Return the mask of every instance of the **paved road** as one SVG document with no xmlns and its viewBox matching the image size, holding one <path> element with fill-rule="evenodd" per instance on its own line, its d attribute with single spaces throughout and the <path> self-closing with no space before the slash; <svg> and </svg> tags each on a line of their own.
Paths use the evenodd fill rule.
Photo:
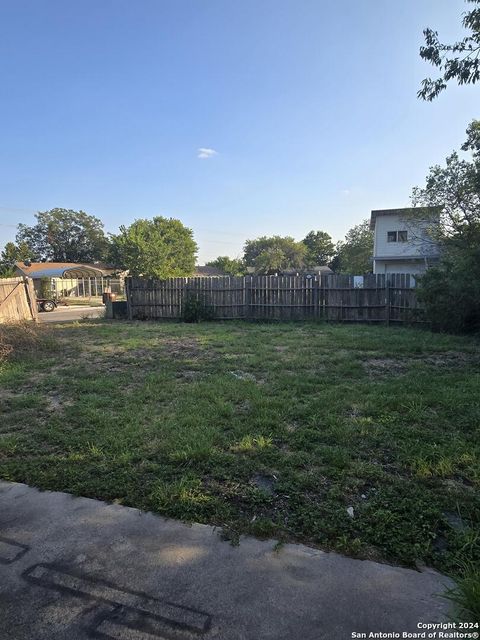
<svg viewBox="0 0 480 640">
<path fill-rule="evenodd" d="M 84 319 L 87 316 L 93 318 L 103 316 L 105 308 L 104 306 L 99 307 L 81 306 L 61 306 L 52 312 L 39 312 L 38 316 L 41 323 L 66 322 Z"/>
<path fill-rule="evenodd" d="M 0 637 L 10 640 L 86 640 L 93 637 L 121 640 L 351 640 L 353 633 L 419 631 L 417 624 L 444 621 L 448 613 L 448 602 L 439 596 L 450 582 L 432 569 L 421 572 L 349 558 L 290 543 L 276 549 L 275 542 L 243 537 L 238 547 L 220 539 L 217 530 L 205 525 L 190 526 L 125 507 L 56 492 L 41 492 L 22 484 L 0 482 Z"/>
</svg>

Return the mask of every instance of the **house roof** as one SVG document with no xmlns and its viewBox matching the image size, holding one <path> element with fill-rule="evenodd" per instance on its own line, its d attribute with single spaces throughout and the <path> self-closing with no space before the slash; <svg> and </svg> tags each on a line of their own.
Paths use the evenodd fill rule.
<svg viewBox="0 0 480 640">
<path fill-rule="evenodd" d="M 193 276 L 205 277 L 220 276 L 224 276 L 227 274 L 221 270 L 216 267 L 211 266 L 197 265 L 194 272 Z"/>
<path fill-rule="evenodd" d="M 323 274 L 327 275 L 333 273 L 332 269 L 326 265 L 320 265 L 316 266 L 308 267 L 293 269 L 289 269 L 281 270 L 282 275 L 293 275 L 300 274 L 298 275 L 319 274 Z"/>
<path fill-rule="evenodd" d="M 103 264 L 84 264 L 61 262 L 16 262 L 15 267 L 24 275 L 32 278 L 53 277 L 68 277 L 72 278 L 93 277 L 101 277 L 112 273 L 116 270 Z"/>
<path fill-rule="evenodd" d="M 404 216 L 407 214 L 411 216 L 413 212 L 417 213 L 419 219 L 430 219 L 439 216 L 442 207 L 414 207 L 390 209 L 378 210 L 371 210 L 370 229 L 374 230 L 377 217 L 382 216 L 396 215 L 397 216 Z"/>
</svg>

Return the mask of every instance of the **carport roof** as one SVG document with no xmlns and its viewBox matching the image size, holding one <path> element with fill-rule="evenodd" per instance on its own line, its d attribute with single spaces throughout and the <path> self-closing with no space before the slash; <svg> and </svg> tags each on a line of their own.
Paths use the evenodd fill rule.
<svg viewBox="0 0 480 640">
<path fill-rule="evenodd" d="M 44 263 L 29 263 L 17 262 L 16 267 L 24 275 L 32 278 L 53 277 L 68 277 L 72 278 L 93 277 L 100 277 L 104 275 L 102 269 L 94 265 L 73 263 L 46 262 Z"/>
</svg>

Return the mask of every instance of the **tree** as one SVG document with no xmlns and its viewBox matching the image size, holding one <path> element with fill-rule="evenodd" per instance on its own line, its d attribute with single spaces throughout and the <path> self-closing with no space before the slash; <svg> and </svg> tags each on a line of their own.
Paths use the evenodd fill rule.
<svg viewBox="0 0 480 640">
<path fill-rule="evenodd" d="M 427 319 L 431 322 L 432 329 L 452 333 L 471 333 L 480 331 L 480 227 L 475 230 L 470 229 L 468 244 L 462 247 L 457 237 L 447 238 L 442 245 L 442 255 L 438 264 L 430 269 L 421 277 L 418 289 L 419 300 L 423 303 Z"/>
<path fill-rule="evenodd" d="M 254 267 L 256 273 L 268 275 L 274 274 L 280 271 L 292 269 L 299 269 L 304 267 L 307 250 L 306 246 L 301 242 L 296 242 L 291 236 L 284 237 L 276 236 L 268 237 L 264 236 L 254 240 L 247 240 L 244 249 L 244 262 L 246 266 Z"/>
<path fill-rule="evenodd" d="M 207 263 L 207 266 L 215 267 L 220 270 L 224 272 L 225 274 L 233 277 L 238 276 L 243 276 L 245 273 L 245 265 L 241 259 L 232 259 L 227 256 L 220 256 L 214 260 Z"/>
<path fill-rule="evenodd" d="M 308 266 L 316 266 L 327 265 L 328 263 L 333 257 L 335 253 L 335 246 L 330 235 L 328 233 L 321 231 L 310 231 L 302 241 L 305 245 L 307 249 L 306 262 Z"/>
<path fill-rule="evenodd" d="M 467 139 L 461 147 L 463 151 L 471 151 L 473 155 L 474 160 L 480 160 L 480 120 L 476 120 L 474 119 L 468 126 L 466 131 L 467 135 Z"/>
<path fill-rule="evenodd" d="M 472 160 L 461 159 L 455 151 L 446 158 L 445 166 L 437 165 L 430 168 L 425 187 L 414 187 L 412 194 L 412 202 L 414 206 L 420 208 L 434 207 L 439 211 L 440 219 L 440 224 L 431 225 L 430 234 L 437 243 L 448 239 L 464 247 L 471 244 L 477 240 L 476 234 L 480 221 L 480 130 L 478 121 L 473 121 L 467 129 L 467 140 L 461 148 L 472 151 Z"/>
<path fill-rule="evenodd" d="M 434 329 L 452 332 L 480 331 L 480 130 L 478 121 L 472 121 L 467 130 L 467 140 L 461 148 L 472 153 L 472 160 L 460 159 L 456 152 L 447 157 L 445 166 L 437 165 L 431 168 L 424 188 L 414 188 L 412 200 L 416 207 L 437 207 L 439 212 L 439 223 L 431 226 L 430 235 L 441 246 L 441 255 L 438 265 L 430 268 L 421 279 L 418 293 L 425 306 L 426 314 Z"/>
<path fill-rule="evenodd" d="M 447 83 L 451 80 L 456 80 L 459 85 L 468 84 L 475 84 L 480 78 L 480 8 L 477 7 L 465 13 L 462 22 L 465 29 L 469 30 L 469 34 L 459 41 L 452 44 L 444 44 L 439 41 L 438 32 L 428 28 L 424 30 L 425 46 L 420 47 L 420 57 L 439 69 L 441 76 L 436 79 L 426 78 L 421 82 L 422 86 L 417 95 L 424 100 L 430 101 L 437 97 L 447 87 Z M 472 4 L 480 4 L 480 0 L 466 0 Z"/>
<path fill-rule="evenodd" d="M 129 227 L 121 226 L 119 234 L 112 237 L 112 247 L 111 256 L 116 266 L 129 270 L 131 276 L 143 276 L 161 279 L 172 277 L 190 276 L 194 271 L 197 246 L 193 238 L 193 232 L 176 219 L 158 216 L 151 220 L 143 219 L 136 220 Z"/>
<path fill-rule="evenodd" d="M 12 242 L 7 242 L 0 256 L 0 274 L 6 277 L 13 276 L 14 273 L 15 263 L 20 261 L 31 260 L 33 256 L 28 246 L 24 242 L 17 246 Z"/>
<path fill-rule="evenodd" d="M 348 231 L 343 242 L 337 243 L 337 253 L 330 265 L 333 270 L 339 272 L 347 274 L 363 274 L 371 271 L 372 267 L 373 247 L 373 232 L 370 228 L 369 219 L 362 222 Z"/>
<path fill-rule="evenodd" d="M 104 232 L 102 222 L 96 217 L 81 211 L 76 211 L 59 208 L 54 209 L 36 214 L 37 223 L 31 227 L 20 223 L 16 237 L 17 244 L 26 244 L 29 248 L 34 259 L 38 260 L 64 262 L 93 262 L 105 258 L 108 246 L 108 242 Z"/>
</svg>

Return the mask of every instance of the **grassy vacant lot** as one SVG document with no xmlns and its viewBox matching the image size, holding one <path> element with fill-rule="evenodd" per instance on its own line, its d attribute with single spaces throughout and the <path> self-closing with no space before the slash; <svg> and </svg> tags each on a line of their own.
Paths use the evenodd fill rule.
<svg viewBox="0 0 480 640">
<path fill-rule="evenodd" d="M 0 476 L 5 479 L 127 504 L 177 518 L 219 525 L 232 540 L 242 533 L 299 541 L 359 556 L 411 565 L 422 562 L 455 573 L 463 562 L 480 562 L 480 403 L 480 348 L 474 339 L 437 335 L 421 330 L 358 326 L 334 326 L 304 323 L 288 324 L 206 323 L 201 325 L 108 322 L 99 320 L 51 327 L 52 340 L 34 353 L 22 353 L 6 362 L 0 372 Z"/>
</svg>

